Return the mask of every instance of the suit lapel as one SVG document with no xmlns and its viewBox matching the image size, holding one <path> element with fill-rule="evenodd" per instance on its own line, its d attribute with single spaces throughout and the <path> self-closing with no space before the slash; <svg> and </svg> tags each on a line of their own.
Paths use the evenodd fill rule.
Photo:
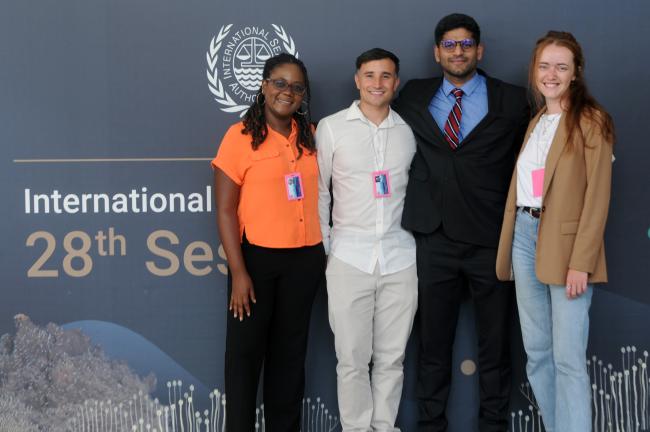
<svg viewBox="0 0 650 432">
<path fill-rule="evenodd" d="M 438 143 L 442 140 L 446 144 L 443 134 L 441 130 L 435 121 L 429 110 L 430 103 L 442 83 L 442 78 L 434 78 L 427 87 L 423 88 L 417 104 L 417 113 L 422 121 L 422 125 L 427 129 L 423 136 L 432 136 L 429 134 L 433 134 L 435 138 L 431 143 Z"/>
<path fill-rule="evenodd" d="M 461 150 L 465 145 L 469 143 L 474 136 L 479 133 L 485 128 L 497 117 L 496 113 L 500 111 L 502 93 L 499 89 L 499 84 L 483 73 L 486 79 L 487 94 L 488 102 L 488 112 L 481 120 L 463 140 L 458 150 Z"/>
<path fill-rule="evenodd" d="M 438 77 L 429 82 L 431 84 L 423 88 L 417 106 L 417 112 L 420 117 L 421 123 L 427 130 L 421 136 L 429 136 L 433 135 L 435 138 L 432 142 L 443 146 L 453 152 L 445 139 L 442 131 L 429 111 L 429 105 L 435 94 L 442 84 L 442 77 Z M 470 144 L 474 136 L 479 134 L 497 118 L 502 104 L 502 92 L 500 88 L 499 82 L 486 75 L 483 71 L 479 71 L 486 79 L 487 94 L 488 100 L 488 112 L 484 117 L 463 140 L 462 145 L 455 151 L 461 151 L 466 144 Z"/>
<path fill-rule="evenodd" d="M 563 113 L 562 115 L 550 148 L 545 164 L 544 174 L 543 197 L 545 197 L 547 191 L 551 180 L 567 141 L 567 136 L 565 114 Z M 536 119 L 539 120 L 540 113 Z"/>
</svg>

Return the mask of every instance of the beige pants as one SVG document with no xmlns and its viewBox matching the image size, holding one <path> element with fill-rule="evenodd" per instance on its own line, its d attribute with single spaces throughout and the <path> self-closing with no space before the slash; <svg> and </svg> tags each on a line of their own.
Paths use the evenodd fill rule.
<svg viewBox="0 0 650 432">
<path fill-rule="evenodd" d="M 417 306 L 417 277 L 415 265 L 395 273 L 381 276 L 377 265 L 373 274 L 367 274 L 330 255 L 326 272 L 328 297 L 329 321 L 335 336 L 335 349 L 337 357 L 337 388 L 340 416 L 343 432 L 400 431 L 394 426 L 401 397 L 403 381 L 403 362 L 407 341 L 410 334 Z M 373 365 L 369 374 L 369 362 Z"/>
</svg>

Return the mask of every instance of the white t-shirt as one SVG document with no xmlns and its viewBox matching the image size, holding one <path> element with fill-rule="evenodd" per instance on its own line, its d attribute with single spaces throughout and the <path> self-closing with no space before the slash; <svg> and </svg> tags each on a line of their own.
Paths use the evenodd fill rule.
<svg viewBox="0 0 650 432">
<path fill-rule="evenodd" d="M 525 206 L 538 208 L 542 208 L 542 193 L 534 194 L 533 175 L 540 176 L 539 169 L 543 169 L 554 137 L 560 121 L 561 113 L 557 114 L 543 114 L 534 128 L 517 161 L 517 206 L 521 207 Z"/>
</svg>

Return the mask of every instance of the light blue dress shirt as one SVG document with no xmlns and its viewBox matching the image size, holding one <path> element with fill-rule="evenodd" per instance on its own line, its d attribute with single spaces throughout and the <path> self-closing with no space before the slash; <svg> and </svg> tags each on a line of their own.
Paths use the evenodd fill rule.
<svg viewBox="0 0 650 432">
<path fill-rule="evenodd" d="M 461 103 L 462 109 L 462 116 L 460 126 L 460 143 L 464 140 L 479 122 L 484 118 L 488 111 L 488 104 L 486 80 L 483 75 L 476 73 L 470 80 L 460 87 L 464 92 Z M 442 131 L 444 130 L 445 124 L 455 102 L 455 96 L 451 93 L 455 86 L 445 79 L 443 79 L 443 83 L 435 94 L 430 103 L 428 108 L 432 116 Z"/>
</svg>

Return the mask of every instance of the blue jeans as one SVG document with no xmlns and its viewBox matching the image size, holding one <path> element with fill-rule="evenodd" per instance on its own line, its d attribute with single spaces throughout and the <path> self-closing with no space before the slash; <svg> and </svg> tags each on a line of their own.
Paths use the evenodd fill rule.
<svg viewBox="0 0 650 432">
<path fill-rule="evenodd" d="M 516 220 L 512 252 L 512 261 L 516 287 L 516 295 L 524 346 L 527 356 L 526 370 L 547 432 L 591 432 L 591 386 L 586 361 L 589 321 L 588 313 L 594 288 L 590 283 L 585 293 L 573 300 L 567 300 L 565 286 L 544 284 L 537 279 L 535 271 L 535 259 L 539 220 L 518 209 Z"/>
</svg>

